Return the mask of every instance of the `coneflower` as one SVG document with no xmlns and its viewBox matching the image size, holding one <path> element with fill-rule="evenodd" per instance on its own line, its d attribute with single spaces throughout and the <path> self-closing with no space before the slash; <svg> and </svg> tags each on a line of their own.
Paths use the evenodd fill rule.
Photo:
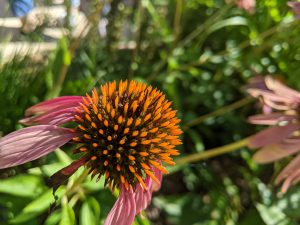
<svg viewBox="0 0 300 225">
<path fill-rule="evenodd" d="M 88 168 L 92 176 L 99 180 L 101 176 L 105 176 L 105 184 L 112 189 L 118 188 L 120 192 L 118 199 L 106 220 L 105 225 L 112 224 L 128 225 L 132 224 L 136 214 L 140 213 L 150 202 L 153 190 L 157 190 L 160 186 L 162 173 L 169 173 L 162 163 L 174 166 L 173 156 L 180 154 L 174 148 L 181 143 L 179 136 L 182 132 L 177 124 L 181 121 L 176 117 L 176 111 L 171 108 L 172 102 L 165 99 L 165 95 L 156 89 L 139 82 L 131 81 L 130 83 L 121 81 L 118 85 L 114 82 L 103 85 L 100 89 L 100 94 L 94 89 L 91 94 L 83 97 L 79 96 L 67 96 L 58 98 L 40 103 L 26 110 L 26 118 L 20 121 L 24 124 L 33 126 L 16 131 L 0 139 L 0 168 L 10 167 L 24 163 L 45 155 L 68 142 L 77 143 L 73 153 L 82 155 L 79 159 L 56 173 L 51 178 L 55 189 L 61 184 L 81 166 Z M 72 129 L 57 126 L 68 122 L 76 123 L 76 127 Z"/>
<path fill-rule="evenodd" d="M 300 150 L 300 138 L 299 134 L 300 128 L 299 114 L 300 104 L 300 93 L 286 86 L 285 85 L 269 76 L 268 76 L 263 79 L 255 79 L 255 82 L 248 87 L 247 91 L 253 96 L 260 99 L 266 109 L 264 114 L 256 115 L 249 117 L 249 122 L 254 124 L 263 125 L 269 125 L 269 127 L 251 137 L 249 147 L 254 148 L 259 148 L 258 152 L 254 155 L 254 160 L 260 163 L 266 163 L 275 161 L 291 155 L 297 154 Z M 276 180 L 276 184 L 283 181 L 282 191 L 285 192 L 291 185 L 300 181 L 300 171 L 299 167 L 300 163 L 300 154 L 298 154 L 279 175 Z"/>
</svg>

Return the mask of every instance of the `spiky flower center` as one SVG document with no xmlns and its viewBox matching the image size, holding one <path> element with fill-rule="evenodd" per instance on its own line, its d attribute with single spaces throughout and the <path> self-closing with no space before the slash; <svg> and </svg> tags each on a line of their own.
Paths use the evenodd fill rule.
<svg viewBox="0 0 300 225">
<path fill-rule="evenodd" d="M 122 184 L 127 188 L 139 183 L 146 189 L 144 181 L 147 175 L 151 177 L 154 181 L 159 182 L 155 176 L 152 169 L 154 167 L 167 174 L 167 170 L 160 164 L 163 162 L 174 165 L 171 155 L 179 155 L 178 151 L 174 149 L 176 145 L 181 144 L 178 135 L 182 133 L 178 125 L 180 121 L 176 116 L 176 111 L 170 108 L 171 104 L 160 91 L 144 84 L 133 81 L 129 83 L 120 81 L 117 89 L 116 81 L 102 86 L 100 96 L 94 88 L 91 96 L 87 95 L 78 109 L 78 114 L 74 116 L 78 125 L 76 129 L 82 133 L 82 136 L 73 139 L 81 146 L 73 152 L 85 152 L 90 158 L 87 164 L 93 176 L 98 175 L 98 179 L 104 174 L 106 178 L 104 182 L 113 188 L 118 187 Z"/>
</svg>

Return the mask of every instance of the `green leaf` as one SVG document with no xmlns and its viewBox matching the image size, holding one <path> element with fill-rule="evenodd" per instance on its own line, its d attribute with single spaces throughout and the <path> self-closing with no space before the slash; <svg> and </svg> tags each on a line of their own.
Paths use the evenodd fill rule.
<svg viewBox="0 0 300 225">
<path fill-rule="evenodd" d="M 21 213 L 10 221 L 12 223 L 19 223 L 27 221 L 39 215 L 45 211 L 50 208 L 51 204 L 53 204 L 55 201 L 54 197 L 52 193 L 52 190 L 47 190 L 46 192 L 36 199 L 28 204 L 22 211 Z M 62 186 L 56 193 L 56 196 L 60 199 L 65 190 Z"/>
<path fill-rule="evenodd" d="M 96 219 L 94 214 L 90 205 L 87 201 L 85 201 L 82 206 L 81 208 L 80 215 L 80 224 L 83 225 L 87 224 L 92 225 L 96 225 Z"/>
<path fill-rule="evenodd" d="M 72 163 L 72 159 L 63 151 L 60 149 L 56 149 L 55 152 L 56 155 L 60 162 L 61 162 L 66 166 Z"/>
<path fill-rule="evenodd" d="M 208 33 L 208 34 L 216 31 L 225 27 L 232 26 L 244 26 L 248 25 L 248 20 L 243 17 L 239 16 L 235 16 L 227 19 L 221 20 L 216 23 L 209 28 Z"/>
<path fill-rule="evenodd" d="M 37 176 L 29 175 L 19 175 L 7 179 L 1 180 L 0 181 L 0 192 L 17 196 L 28 197 L 35 197 L 43 191 L 43 183 L 41 178 Z"/>
<path fill-rule="evenodd" d="M 62 215 L 61 220 L 59 224 L 60 225 L 74 225 L 75 223 L 75 214 L 73 208 L 66 203 L 67 204 L 62 204 Z"/>
</svg>

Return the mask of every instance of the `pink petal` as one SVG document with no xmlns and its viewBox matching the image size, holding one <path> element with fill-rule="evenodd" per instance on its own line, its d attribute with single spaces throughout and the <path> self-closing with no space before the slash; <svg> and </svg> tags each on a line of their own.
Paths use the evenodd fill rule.
<svg viewBox="0 0 300 225">
<path fill-rule="evenodd" d="M 300 100 L 300 93 L 290 88 L 278 81 L 274 79 L 270 76 L 268 76 L 265 78 L 265 82 L 268 88 L 273 91 L 277 94 L 281 96 L 283 96 L 289 98 L 294 99 L 294 100 L 299 102 Z"/>
<path fill-rule="evenodd" d="M 250 137 L 249 146 L 251 148 L 257 148 L 272 144 L 278 143 L 289 136 L 295 131 L 300 128 L 300 124 L 289 124 L 285 126 L 275 126 L 265 129 L 262 131 Z"/>
<path fill-rule="evenodd" d="M 253 124 L 266 125 L 278 125 L 279 122 L 288 121 L 290 121 L 297 118 L 295 115 L 287 115 L 280 113 L 273 113 L 269 114 L 262 114 L 248 117 L 248 121 Z"/>
<path fill-rule="evenodd" d="M 108 215 L 104 224 L 105 225 L 132 225 L 133 222 L 136 214 L 136 209 L 135 211 L 136 206 L 134 198 L 134 194 L 132 190 L 126 190 L 126 188 L 122 185 L 121 184 L 120 190 L 120 194 L 118 198 L 113 207 Z"/>
<path fill-rule="evenodd" d="M 274 144 L 266 146 L 259 150 L 258 151 L 253 157 L 254 160 L 259 163 L 268 163 L 285 157 L 296 153 L 300 150 L 300 139 L 288 139 L 276 144 Z"/>
<path fill-rule="evenodd" d="M 293 159 L 280 173 L 277 177 L 275 181 L 275 184 L 279 184 L 281 182 L 291 174 L 298 169 L 299 169 L 300 163 L 300 155 L 299 155 Z"/>
<path fill-rule="evenodd" d="M 19 121 L 21 123 L 28 126 L 35 125 L 44 125 L 42 124 L 48 125 L 46 124 L 53 125 L 60 125 L 68 122 L 73 121 L 75 113 L 76 114 L 77 114 L 75 110 L 77 108 L 75 107 L 70 107 L 65 109 L 57 110 L 55 109 L 46 113 L 39 115 L 26 118 L 23 119 Z"/>
<path fill-rule="evenodd" d="M 285 193 L 289 188 L 292 184 L 294 184 L 299 181 L 300 173 L 300 169 L 297 169 L 290 174 L 289 175 L 285 180 L 283 183 L 281 190 L 281 192 Z"/>
<path fill-rule="evenodd" d="M 63 96 L 61 97 L 60 97 L 42 102 L 31 107 L 26 110 L 25 115 L 27 117 L 35 114 L 39 114 L 47 112 L 54 110 L 54 109 L 59 110 L 67 108 L 74 107 L 78 106 L 81 101 L 82 103 L 82 96 Z"/>
<path fill-rule="evenodd" d="M 53 151 L 67 142 L 74 137 L 78 136 L 78 134 L 68 129 L 50 125 L 40 125 L 26 128 L 18 130 L 5 136 L 0 139 L 0 168 L 5 168 L 14 166 L 18 165 L 34 160 L 47 154 Z"/>
<path fill-rule="evenodd" d="M 151 178 L 148 176 L 147 176 L 145 181 L 146 187 L 147 185 L 148 190 L 144 190 L 142 186 L 139 184 L 138 183 L 134 192 L 135 199 L 136 205 L 136 214 L 138 214 L 146 208 L 149 204 L 152 198 L 152 186 L 153 182 Z"/>
</svg>

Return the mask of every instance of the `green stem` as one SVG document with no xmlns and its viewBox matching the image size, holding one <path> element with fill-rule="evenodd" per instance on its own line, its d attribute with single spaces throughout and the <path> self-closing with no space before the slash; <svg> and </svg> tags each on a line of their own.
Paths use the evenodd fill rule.
<svg viewBox="0 0 300 225">
<path fill-rule="evenodd" d="M 190 163 L 198 161 L 203 160 L 217 156 L 227 153 L 232 152 L 238 150 L 243 147 L 245 147 L 248 145 L 249 139 L 250 138 L 246 138 L 226 145 L 201 152 L 192 154 L 185 156 L 182 157 L 176 160 L 176 164 L 179 165 L 187 164 Z"/>
<path fill-rule="evenodd" d="M 254 99 L 247 97 L 226 106 L 225 106 L 207 114 L 201 116 L 189 122 L 183 126 L 183 130 L 185 131 L 192 127 L 201 123 L 207 119 L 213 117 L 219 116 L 236 109 L 248 104 Z"/>
</svg>

